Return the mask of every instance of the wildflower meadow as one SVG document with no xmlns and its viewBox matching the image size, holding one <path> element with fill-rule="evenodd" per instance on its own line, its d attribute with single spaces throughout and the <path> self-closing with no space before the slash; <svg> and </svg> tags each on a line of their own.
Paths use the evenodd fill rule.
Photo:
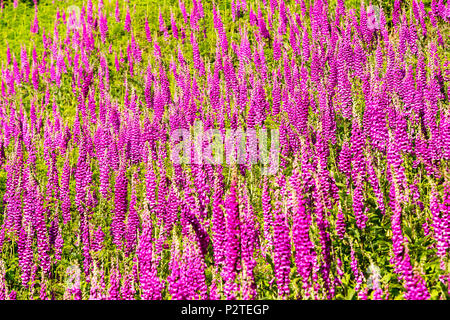
<svg viewBox="0 0 450 320">
<path fill-rule="evenodd" d="M 367 300 L 448 300 L 450 291 L 450 0 L 423 0 L 215 0 L 0 0 L 0 300 Z"/>
</svg>

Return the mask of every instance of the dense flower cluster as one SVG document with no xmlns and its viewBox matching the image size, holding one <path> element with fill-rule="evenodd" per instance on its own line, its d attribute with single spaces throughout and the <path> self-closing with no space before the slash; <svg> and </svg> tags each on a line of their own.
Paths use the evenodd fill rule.
<svg viewBox="0 0 450 320">
<path fill-rule="evenodd" d="M 19 6 L 32 18 L 26 31 L 30 41 L 9 41 L 0 55 L 0 198 L 0 299 L 255 299 L 268 298 L 291 299 L 444 299 L 449 297 L 450 211 L 450 84 L 449 41 L 450 5 L 448 1 L 396 0 L 391 9 L 362 2 L 356 8 L 348 1 L 232 0 L 230 6 L 203 0 L 179 0 L 145 11 L 140 1 L 84 1 L 78 10 L 65 10 L 62 0 L 49 8 L 15 1 L 10 5 L 0 0 L 0 17 L 10 29 L 8 16 L 15 17 Z M 198 140 L 174 137 L 174 130 L 193 132 L 199 128 L 222 132 L 226 151 L 235 154 L 238 161 L 217 164 L 198 157 L 211 151 L 211 139 Z M 173 160 L 178 144 L 188 145 L 193 162 L 180 164 Z M 242 144 L 225 139 L 227 129 L 248 131 Z M 267 174 L 264 151 L 279 165 Z M 270 151 L 260 143 L 262 128 L 269 132 Z M 54 10 L 55 18 L 47 21 L 42 10 Z"/>
</svg>

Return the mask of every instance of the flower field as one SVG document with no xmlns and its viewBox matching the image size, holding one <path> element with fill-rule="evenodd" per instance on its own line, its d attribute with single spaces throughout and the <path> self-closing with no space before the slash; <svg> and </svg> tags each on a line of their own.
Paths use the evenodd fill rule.
<svg viewBox="0 0 450 320">
<path fill-rule="evenodd" d="M 349 1 L 341 0 L 241 0 L 221 1 L 199 0 L 72 0 L 0 0 L 0 165 L 0 300 L 245 300 L 254 299 L 447 300 L 450 293 L 450 2 L 442 0 Z"/>
</svg>

